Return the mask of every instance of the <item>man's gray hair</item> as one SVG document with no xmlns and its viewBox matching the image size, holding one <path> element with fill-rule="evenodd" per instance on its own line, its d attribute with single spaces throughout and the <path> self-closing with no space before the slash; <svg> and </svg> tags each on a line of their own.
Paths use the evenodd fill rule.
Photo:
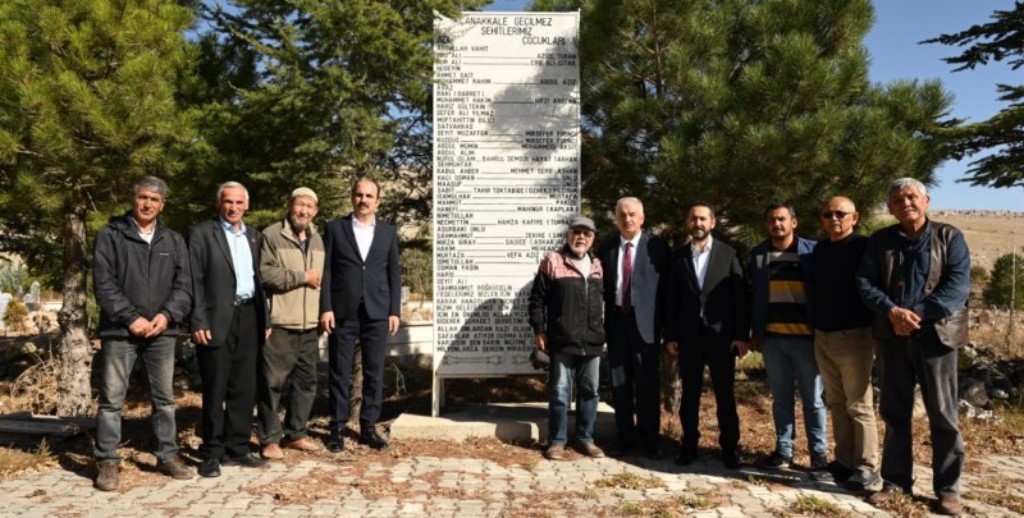
<svg viewBox="0 0 1024 518">
<path fill-rule="evenodd" d="M 888 187 L 886 193 L 886 198 L 889 199 L 896 193 L 910 187 L 916 188 L 921 195 L 927 197 L 928 195 L 928 191 L 926 185 L 919 180 L 909 177 L 904 177 L 894 180 Z"/>
<path fill-rule="evenodd" d="M 141 190 L 147 190 L 159 194 L 165 201 L 168 193 L 168 188 L 165 182 L 160 178 L 153 176 L 145 176 L 132 184 L 131 189 L 131 195 L 134 197 Z"/>
<path fill-rule="evenodd" d="M 627 196 L 621 198 L 617 200 L 615 207 L 615 214 L 619 214 L 620 210 L 623 205 L 630 204 L 635 204 L 639 206 L 641 214 L 643 211 L 643 203 L 636 197 L 631 196 Z"/>
<path fill-rule="evenodd" d="M 243 191 L 246 201 L 250 200 L 249 199 L 249 194 L 247 190 L 244 185 L 236 181 L 229 181 L 219 185 L 216 196 L 216 201 L 218 205 L 222 198 L 223 191 L 230 188 L 239 188 Z"/>
</svg>

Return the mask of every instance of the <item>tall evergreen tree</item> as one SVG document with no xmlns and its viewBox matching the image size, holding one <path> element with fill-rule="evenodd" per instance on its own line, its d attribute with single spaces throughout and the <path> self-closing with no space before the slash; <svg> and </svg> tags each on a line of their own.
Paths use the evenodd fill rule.
<svg viewBox="0 0 1024 518">
<path fill-rule="evenodd" d="M 331 218 L 348 208 L 349 188 L 354 178 L 365 175 L 388 181 L 394 189 L 382 206 L 382 217 L 400 222 L 428 219 L 431 177 L 432 36 L 435 12 L 453 18 L 463 9 L 479 8 L 485 0 L 436 0 L 412 3 L 406 0 L 350 1 L 297 0 L 285 3 L 273 0 L 231 0 L 229 8 L 211 8 L 205 13 L 215 34 L 207 36 L 203 46 L 212 57 L 200 73 L 207 81 L 194 91 L 207 105 L 203 126 L 212 147 L 197 166 L 212 183 L 233 178 L 245 182 L 252 192 L 256 218 L 277 216 L 288 191 L 299 183 L 315 188 L 321 195 L 321 218 Z M 224 79 L 236 81 L 223 89 Z M 209 192 L 210 185 L 196 185 Z"/>
<path fill-rule="evenodd" d="M 49 265 L 62 272 L 63 307 L 60 312 L 58 414 L 81 415 L 90 412 L 91 395 L 89 382 L 91 349 L 87 334 L 86 281 L 88 269 L 87 224 L 107 217 L 113 205 L 124 204 L 129 181 L 144 174 L 173 174 L 176 162 L 168 153 L 175 145 L 187 142 L 192 135 L 189 122 L 174 100 L 175 84 L 190 58 L 183 32 L 192 23 L 193 11 L 172 0 L 8 0 L 0 4 L 0 234 L 0 248 L 20 254 L 36 269 Z M 63 259 L 53 253 L 62 249 Z"/>
<path fill-rule="evenodd" d="M 1000 101 L 1008 102 L 1009 106 L 987 120 L 954 128 L 947 132 L 954 140 L 958 158 L 992 150 L 991 154 L 972 162 L 966 180 L 973 185 L 996 187 L 1024 186 L 1024 85 L 997 84 Z M 943 60 L 957 67 L 953 71 L 969 70 L 992 61 L 999 62 L 1005 61 L 1014 71 L 1024 65 L 1024 2 L 1016 1 L 1012 10 L 994 12 L 989 23 L 975 25 L 964 31 L 940 36 L 922 43 L 939 43 L 963 48 L 963 53 Z"/>
<path fill-rule="evenodd" d="M 953 121 L 945 120 L 950 100 L 937 82 L 904 81 L 882 86 L 868 82 L 868 57 L 862 42 L 874 19 L 870 0 L 726 0 L 711 2 L 696 0 L 557 0 L 537 2 L 536 8 L 582 8 L 581 30 L 582 97 L 584 118 L 583 193 L 597 214 L 609 214 L 617 197 L 630 193 L 645 200 L 649 224 L 679 230 L 687 202 L 701 198 L 718 206 L 720 224 L 739 231 L 738 240 L 745 244 L 762 239 L 761 212 L 771 200 L 791 201 L 805 218 L 804 232 L 816 231 L 813 215 L 827 195 L 844 193 L 866 208 L 880 200 L 888 180 L 907 174 L 931 183 L 935 166 L 949 153 L 933 132 Z"/>
</svg>

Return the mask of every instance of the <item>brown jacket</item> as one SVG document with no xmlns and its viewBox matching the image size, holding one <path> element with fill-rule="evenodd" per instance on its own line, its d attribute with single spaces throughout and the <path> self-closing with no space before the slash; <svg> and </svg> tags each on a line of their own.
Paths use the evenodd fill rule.
<svg viewBox="0 0 1024 518">
<path fill-rule="evenodd" d="M 323 242 L 314 225 L 310 224 L 306 231 L 308 239 L 307 249 L 304 253 L 289 223 L 285 219 L 272 224 L 265 229 L 260 265 L 260 271 L 270 310 L 270 321 L 272 326 L 295 330 L 308 330 L 316 327 L 318 322 L 320 289 L 311 287 L 306 284 L 305 270 L 313 269 L 322 277 L 325 255 Z"/>
</svg>

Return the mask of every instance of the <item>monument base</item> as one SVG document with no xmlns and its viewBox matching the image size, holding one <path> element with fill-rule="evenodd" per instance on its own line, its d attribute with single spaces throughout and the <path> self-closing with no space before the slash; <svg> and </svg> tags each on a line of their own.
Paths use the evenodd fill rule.
<svg viewBox="0 0 1024 518">
<path fill-rule="evenodd" d="M 403 413 L 390 426 L 390 437 L 396 439 L 415 439 L 461 441 L 471 438 L 495 438 L 505 441 L 530 441 L 545 442 L 547 438 L 547 403 L 538 402 L 534 403 L 501 403 L 466 406 L 446 412 L 440 417 Z M 615 439 L 616 431 L 613 408 L 603 402 L 599 404 L 594 433 L 596 441 L 607 444 Z M 569 440 L 573 442 L 574 411 L 570 411 L 568 422 Z"/>
</svg>

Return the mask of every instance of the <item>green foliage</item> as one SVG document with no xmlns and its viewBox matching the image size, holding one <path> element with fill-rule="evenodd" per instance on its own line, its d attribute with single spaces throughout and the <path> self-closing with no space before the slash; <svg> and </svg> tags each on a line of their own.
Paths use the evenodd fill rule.
<svg viewBox="0 0 1024 518">
<path fill-rule="evenodd" d="M 192 158 L 197 180 L 187 187 L 201 205 L 188 208 L 189 213 L 206 206 L 216 184 L 231 179 L 244 182 L 250 190 L 254 218 L 266 217 L 264 211 L 280 212 L 289 190 L 301 184 L 319 192 L 322 219 L 329 220 L 349 211 L 349 187 L 358 176 L 370 176 L 389 183 L 381 209 L 381 218 L 400 223 L 429 219 L 431 174 L 432 41 L 434 12 L 455 18 L 460 10 L 475 8 L 487 3 L 483 0 L 381 1 L 320 1 L 232 0 L 226 8 L 215 7 L 203 11 L 210 30 L 200 38 L 199 79 L 182 90 L 187 98 L 203 105 L 202 130 L 207 137 L 206 145 Z"/>
<path fill-rule="evenodd" d="M 94 226 L 102 223 L 113 208 L 124 203 L 128 183 L 145 174 L 173 175 L 179 162 L 169 157 L 172 149 L 193 139 L 189 119 L 175 102 L 175 81 L 192 58 L 182 32 L 192 24 L 192 11 L 173 0 L 9 0 L 0 4 L 0 218 L 0 250 L 21 254 L 32 270 L 46 272 L 59 279 L 67 266 L 63 261 L 66 216 L 85 219 L 91 211 L 103 214 L 87 222 Z"/>
<path fill-rule="evenodd" d="M 954 140 L 957 159 L 987 151 L 993 151 L 973 162 L 964 180 L 973 185 L 996 187 L 1024 186 L 1024 141 L 1021 137 L 1021 129 L 1024 124 L 1024 85 L 1000 85 L 995 86 L 1001 100 L 1010 105 L 987 120 L 955 127 L 946 132 Z M 970 70 L 993 61 L 1006 61 L 1014 71 L 1024 65 L 1024 2 L 1017 1 L 1011 10 L 997 10 L 992 14 L 990 22 L 973 26 L 961 32 L 942 35 L 922 43 L 940 43 L 962 49 L 959 55 L 943 60 L 956 67 L 954 71 Z"/>
<path fill-rule="evenodd" d="M 934 132 L 952 121 L 944 121 L 951 99 L 937 82 L 904 81 L 873 86 L 868 79 L 868 56 L 861 42 L 874 20 L 869 0 L 789 0 L 708 2 L 693 0 L 587 0 L 543 2 L 545 8 L 582 8 L 581 43 L 583 119 L 583 194 L 605 225 L 618 196 L 635 195 L 645 201 L 648 226 L 679 229 L 688 203 L 699 198 L 718 206 L 719 229 L 738 231 L 740 246 L 762 240 L 761 211 L 771 200 L 792 201 L 800 214 L 815 214 L 824 199 L 833 194 L 847 194 L 861 207 L 870 207 L 883 198 L 885 185 L 896 177 L 908 175 L 931 183 L 934 169 L 949 153 Z"/>
<path fill-rule="evenodd" d="M 18 293 L 25 290 L 28 285 L 28 273 L 26 269 L 21 267 L 15 267 L 9 264 L 0 264 L 0 293 Z"/>
<path fill-rule="evenodd" d="M 973 265 L 970 270 L 970 272 L 972 283 L 979 284 L 984 284 L 989 282 L 991 278 L 991 274 L 990 271 L 979 265 Z"/>
<path fill-rule="evenodd" d="M 1024 257 L 1017 254 L 1008 253 L 998 258 L 993 265 L 990 283 L 983 292 L 983 302 L 988 305 L 1003 307 L 1009 307 L 1013 297 L 1015 309 L 1024 309 Z"/>
<path fill-rule="evenodd" d="M 4 317 L 4 322 L 7 328 L 17 331 L 24 330 L 25 326 L 24 323 L 29 314 L 28 309 L 22 301 L 13 297 L 9 302 Z"/>
</svg>

